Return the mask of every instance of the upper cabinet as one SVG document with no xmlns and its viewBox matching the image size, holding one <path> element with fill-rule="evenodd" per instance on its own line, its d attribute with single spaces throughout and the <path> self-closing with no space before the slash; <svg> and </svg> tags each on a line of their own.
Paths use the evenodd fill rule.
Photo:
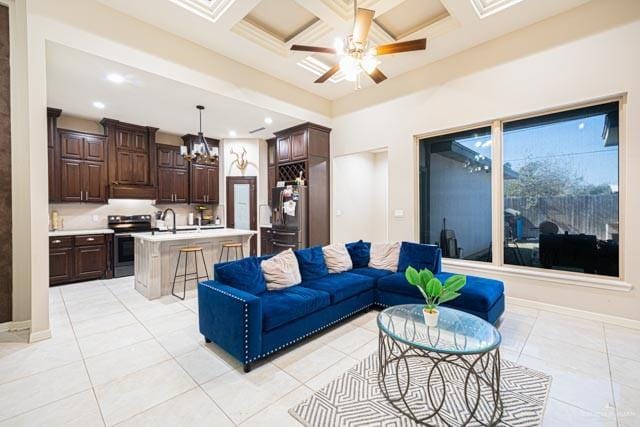
<svg viewBox="0 0 640 427">
<path fill-rule="evenodd" d="M 104 128 L 108 147 L 108 164 L 109 198 L 123 198 L 156 199 L 156 181 L 157 177 L 156 168 L 156 151 L 155 136 L 157 128 L 136 125 L 105 118 L 101 122 Z"/>
<path fill-rule="evenodd" d="M 190 194 L 189 201 L 193 204 L 206 204 L 213 205 L 219 203 L 219 177 L 220 171 L 218 162 L 208 163 L 192 161 L 190 169 Z M 187 134 L 181 138 L 191 151 L 196 140 L 197 135 Z M 219 140 L 210 138 L 206 138 L 209 148 L 219 149 Z"/>
<path fill-rule="evenodd" d="M 157 144 L 157 161 L 158 187 L 156 201 L 159 203 L 188 203 L 189 199 L 189 178 L 188 163 L 180 154 L 178 146 L 163 145 Z"/>
<path fill-rule="evenodd" d="M 275 134 L 276 145 L 275 150 L 278 165 L 292 163 L 303 162 L 314 156 L 325 157 L 329 157 L 329 137 L 330 129 L 310 123 L 306 123 L 295 127 L 277 132 Z"/>
<path fill-rule="evenodd" d="M 62 202 L 73 202 L 106 203 L 108 199 L 107 195 L 106 138 L 102 135 L 59 129 L 58 134 L 58 147 L 55 151 L 59 154 L 54 161 L 55 168 L 59 170 L 59 194 L 55 201 Z"/>
</svg>

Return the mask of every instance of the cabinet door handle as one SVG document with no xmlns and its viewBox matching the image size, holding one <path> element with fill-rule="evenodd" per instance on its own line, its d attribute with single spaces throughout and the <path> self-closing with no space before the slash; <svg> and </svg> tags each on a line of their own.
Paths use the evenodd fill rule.
<svg viewBox="0 0 640 427">
<path fill-rule="evenodd" d="M 86 241 L 91 242 L 95 240 L 95 238 L 86 238 Z"/>
<path fill-rule="evenodd" d="M 60 240 L 56 240 L 58 239 L 54 240 L 50 243 L 57 244 L 59 244 L 63 242 Z"/>
</svg>

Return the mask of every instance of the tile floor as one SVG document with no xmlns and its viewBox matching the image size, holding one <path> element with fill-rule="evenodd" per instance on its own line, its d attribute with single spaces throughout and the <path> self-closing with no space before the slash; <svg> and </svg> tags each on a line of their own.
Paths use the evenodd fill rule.
<svg viewBox="0 0 640 427">
<path fill-rule="evenodd" d="M 286 411 L 377 349 L 376 311 L 360 315 L 255 366 L 251 373 L 244 375 L 239 364 L 213 344 L 205 344 L 197 329 L 197 299 L 193 291 L 184 302 L 170 296 L 149 302 L 133 289 L 132 278 L 96 281 L 51 288 L 50 294 L 52 339 L 29 346 L 24 333 L 0 333 L 0 426 L 39 425 L 137 425 L 211 425 L 276 426 L 299 425 Z M 640 331 L 513 305 L 508 308 L 500 328 L 503 335 L 502 357 L 553 375 L 553 381 L 544 426 L 640 426 Z"/>
</svg>

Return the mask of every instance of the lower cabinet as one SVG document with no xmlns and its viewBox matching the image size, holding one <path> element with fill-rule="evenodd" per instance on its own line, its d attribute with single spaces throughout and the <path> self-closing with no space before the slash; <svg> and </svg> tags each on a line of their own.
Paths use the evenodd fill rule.
<svg viewBox="0 0 640 427">
<path fill-rule="evenodd" d="M 83 235 L 79 236 L 49 237 L 50 285 L 55 285 L 80 281 L 111 277 L 111 252 L 112 237 L 108 235 Z"/>
<path fill-rule="evenodd" d="M 267 227 L 261 227 L 260 231 L 261 247 L 261 251 L 260 255 L 262 256 L 271 254 L 274 252 L 272 242 L 273 244 L 272 233 L 272 229 Z"/>
</svg>

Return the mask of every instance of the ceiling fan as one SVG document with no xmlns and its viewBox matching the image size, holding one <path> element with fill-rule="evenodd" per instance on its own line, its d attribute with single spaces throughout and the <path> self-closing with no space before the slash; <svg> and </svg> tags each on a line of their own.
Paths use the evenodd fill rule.
<svg viewBox="0 0 640 427">
<path fill-rule="evenodd" d="M 317 79 L 314 83 L 323 83 L 339 71 L 344 73 L 346 80 L 356 82 L 356 88 L 360 88 L 360 75 L 363 70 L 377 85 L 388 78 L 377 68 L 380 63 L 377 56 L 421 50 L 426 50 L 426 38 L 408 41 L 385 44 L 373 47 L 369 45 L 368 35 L 376 11 L 357 7 L 357 0 L 354 0 L 354 22 L 352 34 L 347 36 L 344 40 L 338 39 L 334 48 L 299 45 L 292 45 L 290 50 L 319 53 L 336 54 L 339 58 L 339 62 L 332 67 Z"/>
</svg>

